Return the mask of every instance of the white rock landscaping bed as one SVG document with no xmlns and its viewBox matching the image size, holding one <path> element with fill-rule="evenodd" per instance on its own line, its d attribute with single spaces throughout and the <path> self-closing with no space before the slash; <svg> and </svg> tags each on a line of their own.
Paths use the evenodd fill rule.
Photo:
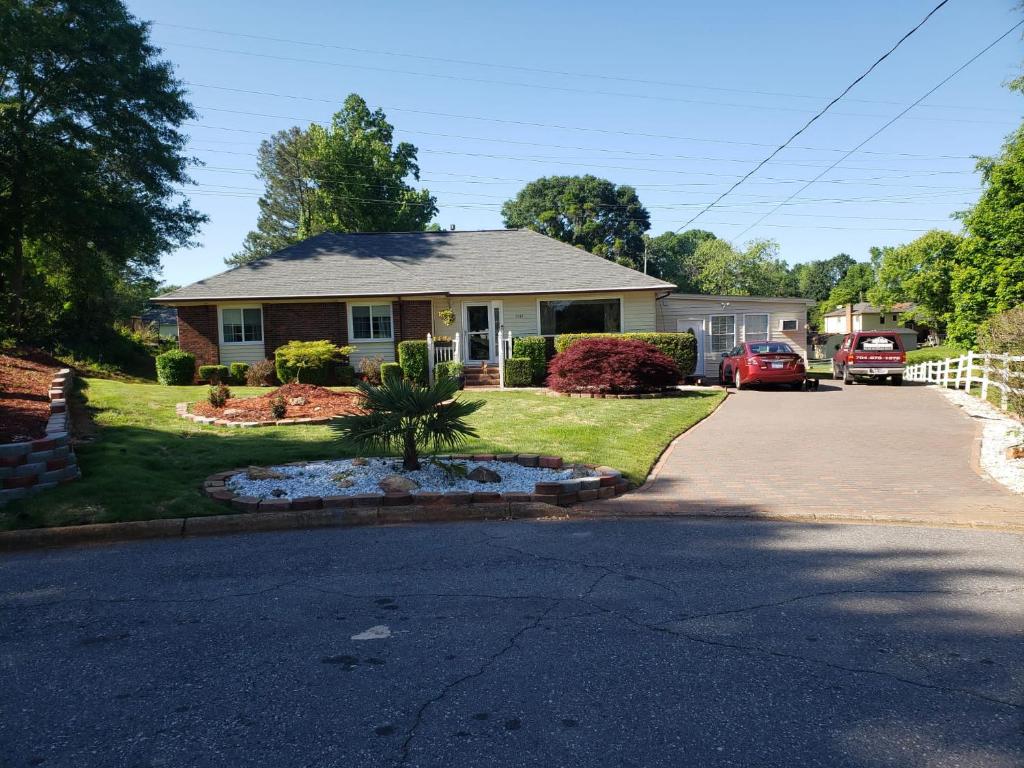
<svg viewBox="0 0 1024 768">
<path fill-rule="evenodd" d="M 965 411 L 970 417 L 983 420 L 983 428 L 980 455 L 981 468 L 994 479 L 1015 493 L 1024 494 L 1024 459 L 1010 459 L 1007 455 L 1007 448 L 1024 443 L 1024 423 L 1005 414 L 990 404 L 963 391 L 942 388 L 939 391 L 945 398 Z"/>
<path fill-rule="evenodd" d="M 284 500 L 311 497 L 351 496 L 367 494 L 384 494 L 380 481 L 396 475 L 412 480 L 418 486 L 409 490 L 410 494 L 463 492 L 532 493 L 537 483 L 563 481 L 573 477 L 573 468 L 556 469 L 522 466 L 518 463 L 503 461 L 443 460 L 443 464 L 454 464 L 464 467 L 467 474 L 480 467 L 496 472 L 502 479 L 497 482 L 477 482 L 459 474 L 449 474 L 428 459 L 421 459 L 422 469 L 410 472 L 402 471 L 401 459 L 369 459 L 359 463 L 347 460 L 312 462 L 302 465 L 284 465 L 264 468 L 284 478 L 252 479 L 244 472 L 234 475 L 225 481 L 226 488 L 240 495 L 262 499 L 276 498 Z"/>
</svg>

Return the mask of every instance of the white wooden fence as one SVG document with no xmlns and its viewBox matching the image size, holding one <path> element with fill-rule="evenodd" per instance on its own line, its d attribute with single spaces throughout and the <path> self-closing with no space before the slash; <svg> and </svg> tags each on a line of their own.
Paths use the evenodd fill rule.
<svg viewBox="0 0 1024 768">
<path fill-rule="evenodd" d="M 973 385 L 979 384 L 981 388 L 981 399 L 988 401 L 989 387 L 996 387 L 1000 392 L 1000 409 L 1008 410 L 1009 393 L 1024 394 L 1024 370 L 1011 370 L 1011 363 L 1024 363 L 1024 356 L 999 355 L 988 353 L 977 353 L 972 351 L 958 357 L 928 361 L 907 366 L 904 375 L 905 380 L 924 382 L 969 391 Z M 1016 378 L 1023 382 L 1020 386 L 1013 385 Z"/>
<path fill-rule="evenodd" d="M 435 380 L 434 370 L 437 363 L 461 360 L 460 353 L 460 334 L 456 333 L 450 343 L 438 343 L 429 332 L 427 335 L 428 363 L 428 380 L 431 385 Z"/>
</svg>

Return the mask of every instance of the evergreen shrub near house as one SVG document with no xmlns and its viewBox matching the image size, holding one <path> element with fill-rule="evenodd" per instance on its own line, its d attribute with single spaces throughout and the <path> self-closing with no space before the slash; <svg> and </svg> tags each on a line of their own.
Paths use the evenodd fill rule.
<svg viewBox="0 0 1024 768">
<path fill-rule="evenodd" d="M 398 343 L 398 361 L 404 374 L 405 379 L 420 386 L 426 386 L 428 377 L 428 357 L 427 342 L 423 340 L 409 340 Z"/>
<path fill-rule="evenodd" d="M 249 364 L 242 362 L 232 362 L 229 367 L 231 384 L 242 385 L 246 383 L 247 379 L 247 375 L 249 368 Z"/>
<path fill-rule="evenodd" d="M 402 366 L 398 363 L 386 362 L 381 364 L 379 369 L 381 382 L 391 382 L 403 379 L 403 371 Z"/>
<path fill-rule="evenodd" d="M 548 386 L 558 392 L 579 393 L 632 394 L 657 392 L 679 383 L 682 377 L 679 369 L 674 360 L 649 343 L 634 339 L 610 338 L 587 338 L 574 341 L 553 358 L 549 366 Z"/>
<path fill-rule="evenodd" d="M 643 341 L 650 344 L 675 361 L 682 377 L 691 376 L 695 370 L 697 358 L 697 342 L 693 334 L 686 332 L 628 332 L 624 333 L 574 333 L 555 336 L 555 353 L 563 353 L 573 344 L 582 339 L 619 339 Z"/>
<path fill-rule="evenodd" d="M 434 369 L 435 381 L 455 380 L 459 380 L 463 373 L 463 364 L 457 361 L 452 360 L 450 361 L 444 361 L 436 364 Z"/>
<path fill-rule="evenodd" d="M 274 383 L 275 371 L 275 366 L 273 361 L 269 360 L 260 360 L 254 362 L 248 366 L 245 377 L 245 382 L 248 386 L 261 387 L 270 386 Z"/>
<path fill-rule="evenodd" d="M 156 356 L 157 379 L 160 384 L 172 386 L 179 386 L 192 384 L 195 376 L 195 355 L 179 349 L 173 349 Z"/>
<path fill-rule="evenodd" d="M 543 383 L 547 373 L 547 339 L 542 336 L 526 336 L 513 339 L 513 358 L 528 358 L 531 362 L 531 372 L 532 384 L 539 385 Z"/>
<path fill-rule="evenodd" d="M 285 418 L 287 411 L 287 405 L 285 400 L 282 395 L 278 395 L 272 398 L 270 406 L 271 414 L 275 419 L 281 419 Z"/>
<path fill-rule="evenodd" d="M 224 407 L 230 397 L 230 390 L 226 385 L 220 384 L 209 387 L 208 400 L 211 405 L 217 408 Z"/>
<path fill-rule="evenodd" d="M 224 383 L 227 381 L 230 374 L 228 366 L 224 365 L 203 365 L 198 367 L 198 374 L 200 379 L 214 385 Z"/>
<path fill-rule="evenodd" d="M 505 386 L 510 387 L 530 387 L 534 382 L 534 373 L 535 369 L 533 359 L 526 357 L 511 357 L 504 363 Z"/>
<path fill-rule="evenodd" d="M 337 383 L 351 383 L 354 377 L 354 370 L 348 365 L 349 355 L 356 349 L 351 346 L 340 347 L 326 340 L 316 341 L 291 341 L 275 350 L 275 368 L 278 379 L 284 384 L 296 382 L 319 385 Z"/>
</svg>

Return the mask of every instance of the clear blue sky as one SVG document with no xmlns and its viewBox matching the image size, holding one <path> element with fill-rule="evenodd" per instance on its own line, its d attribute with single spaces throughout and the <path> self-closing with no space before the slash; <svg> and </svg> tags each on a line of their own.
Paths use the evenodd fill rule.
<svg viewBox="0 0 1024 768">
<path fill-rule="evenodd" d="M 191 200 L 210 217 L 195 247 L 165 257 L 164 279 L 184 284 L 219 271 L 255 223 L 260 183 L 253 175 L 259 139 L 282 128 L 327 120 L 351 91 L 385 110 L 399 137 L 419 146 L 423 182 L 439 198 L 438 224 L 464 229 L 501 228 L 500 205 L 527 181 L 544 175 L 590 173 L 635 186 L 652 215 L 652 235 L 677 228 L 756 164 L 924 16 L 938 0 L 864 0 L 860 2 L 698 2 L 340 3 L 306 0 L 278 3 L 130 0 L 131 11 L 154 24 L 153 37 L 188 85 L 201 118 L 188 126 L 191 152 L 207 165 L 195 170 Z M 1021 67 L 1021 35 L 1014 33 L 908 115 L 741 239 L 773 237 L 791 264 L 844 252 L 865 260 L 869 246 L 907 242 L 931 227 L 959 228 L 948 216 L 975 201 L 979 186 L 971 155 L 993 154 L 1021 118 L 1024 100 L 1002 87 Z M 694 224 L 731 240 L 810 178 L 915 100 L 1022 18 L 1014 0 L 953 0 L 778 159 Z M 242 35 L 283 38 L 292 42 L 275 42 Z"/>
</svg>

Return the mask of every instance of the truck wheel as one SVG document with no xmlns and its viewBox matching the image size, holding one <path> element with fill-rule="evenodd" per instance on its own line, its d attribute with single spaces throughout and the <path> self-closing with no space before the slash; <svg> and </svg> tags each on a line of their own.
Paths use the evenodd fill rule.
<svg viewBox="0 0 1024 768">
<path fill-rule="evenodd" d="M 741 374 L 739 369 L 736 369 L 734 376 L 734 386 L 737 391 L 741 390 L 743 388 L 744 384 L 742 380 Z"/>
<path fill-rule="evenodd" d="M 854 377 L 850 374 L 848 366 L 843 366 L 842 371 L 842 378 L 844 384 L 851 385 L 855 383 Z"/>
<path fill-rule="evenodd" d="M 901 386 L 903 382 L 903 375 L 893 375 L 890 379 L 890 384 L 893 386 Z"/>
</svg>

